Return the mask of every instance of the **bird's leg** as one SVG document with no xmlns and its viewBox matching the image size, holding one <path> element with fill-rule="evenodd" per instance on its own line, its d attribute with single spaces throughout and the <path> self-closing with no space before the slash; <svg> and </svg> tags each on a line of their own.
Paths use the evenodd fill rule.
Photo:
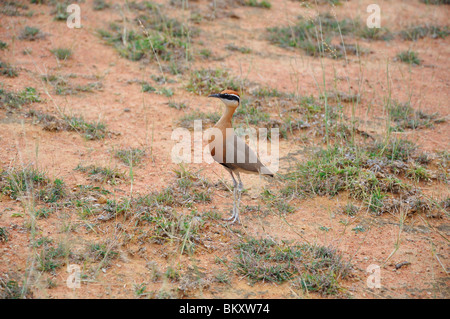
<svg viewBox="0 0 450 319">
<path fill-rule="evenodd" d="M 229 171 L 231 176 L 233 180 L 233 212 L 231 217 L 230 218 L 226 218 L 227 221 L 232 220 L 232 224 L 235 220 L 236 213 L 237 211 L 236 202 L 237 188 L 238 184 L 235 178 L 234 177 L 233 173 L 230 169 Z"/>
<path fill-rule="evenodd" d="M 243 184 L 241 180 L 239 172 L 235 172 L 236 175 L 239 181 L 239 183 L 237 186 L 237 193 L 238 195 L 236 207 L 236 212 L 234 218 L 232 222 L 233 224 L 236 220 L 239 222 L 240 222 L 239 215 L 239 206 L 241 197 L 241 193 L 243 189 Z"/>
</svg>

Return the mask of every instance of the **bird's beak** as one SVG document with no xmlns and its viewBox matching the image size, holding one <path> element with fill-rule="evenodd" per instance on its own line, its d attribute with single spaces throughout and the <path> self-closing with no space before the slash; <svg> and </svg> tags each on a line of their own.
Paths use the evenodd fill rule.
<svg viewBox="0 0 450 319">
<path fill-rule="evenodd" d="M 207 97 L 213 97 L 220 98 L 220 94 L 212 94 Z"/>
</svg>

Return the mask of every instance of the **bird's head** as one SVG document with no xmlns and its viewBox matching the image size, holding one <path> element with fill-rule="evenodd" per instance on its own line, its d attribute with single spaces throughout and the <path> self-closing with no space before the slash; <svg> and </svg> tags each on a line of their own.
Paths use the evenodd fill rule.
<svg viewBox="0 0 450 319">
<path fill-rule="evenodd" d="M 238 93 L 238 92 L 231 90 L 225 90 L 219 93 L 209 95 L 209 97 L 213 97 L 218 98 L 228 107 L 233 107 L 235 108 L 239 106 L 240 101 L 240 97 Z"/>
</svg>

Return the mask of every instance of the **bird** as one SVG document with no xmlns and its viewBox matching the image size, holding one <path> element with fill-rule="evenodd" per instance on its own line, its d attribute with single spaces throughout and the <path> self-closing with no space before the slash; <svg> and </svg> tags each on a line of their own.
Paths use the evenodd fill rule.
<svg viewBox="0 0 450 319">
<path fill-rule="evenodd" d="M 214 127 L 221 132 L 222 141 L 216 140 L 217 135 L 211 134 L 208 139 L 210 152 L 213 159 L 224 167 L 230 174 L 233 181 L 233 212 L 230 218 L 224 219 L 232 223 L 240 222 L 239 213 L 239 206 L 242 192 L 244 187 L 239 173 L 267 175 L 271 177 L 275 176 L 260 160 L 254 150 L 249 147 L 242 138 L 236 135 L 232 126 L 232 118 L 235 111 L 240 106 L 240 96 L 238 92 L 229 89 L 214 94 L 210 94 L 208 97 L 220 99 L 225 105 L 225 111 Z M 227 156 L 227 152 L 232 152 L 233 156 Z M 238 182 L 234 176 L 237 176 Z"/>
</svg>

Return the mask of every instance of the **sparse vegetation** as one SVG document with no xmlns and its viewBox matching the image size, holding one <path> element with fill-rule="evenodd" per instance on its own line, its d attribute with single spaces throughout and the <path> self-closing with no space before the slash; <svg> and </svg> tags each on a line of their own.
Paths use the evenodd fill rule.
<svg viewBox="0 0 450 319">
<path fill-rule="evenodd" d="M 114 244 L 107 241 L 105 242 L 97 243 L 93 243 L 88 246 L 88 249 L 94 259 L 94 260 L 102 262 L 103 265 L 107 265 L 110 261 L 117 257 L 119 253 L 115 250 L 116 248 Z"/>
<path fill-rule="evenodd" d="M 207 125 L 211 125 L 216 123 L 220 118 L 220 114 L 217 112 L 206 113 L 196 110 L 186 114 L 178 119 L 177 124 L 178 125 L 185 128 L 192 129 L 194 128 L 194 121 L 197 120 L 201 120 L 204 126 Z"/>
<path fill-rule="evenodd" d="M 436 5 L 449 4 L 450 4 L 450 0 L 419 0 L 422 2 L 426 4 Z"/>
<path fill-rule="evenodd" d="M 415 166 L 410 167 L 409 160 L 413 155 L 416 149 L 415 145 L 409 141 L 393 139 L 387 142 L 376 142 L 363 148 L 347 147 L 335 147 L 325 150 L 321 150 L 314 154 L 311 160 L 297 165 L 296 169 L 286 175 L 288 181 L 281 191 L 282 195 L 288 198 L 318 195 L 326 195 L 333 196 L 343 191 L 348 191 L 351 198 L 362 201 L 372 212 L 381 213 L 388 210 L 388 195 L 404 194 L 406 202 L 411 195 L 412 187 L 399 179 L 398 175 L 404 173 L 415 177 L 419 175 L 423 177 L 424 172 L 419 172 Z M 376 172 L 383 172 L 382 175 Z"/>
<path fill-rule="evenodd" d="M 31 166 L 28 166 L 21 169 L 19 168 L 3 172 L 1 176 L 0 184 L 2 188 L 2 193 L 7 195 L 14 199 L 16 199 L 24 195 L 33 194 L 34 191 L 48 184 L 49 180 L 45 173 L 36 168 Z"/>
<path fill-rule="evenodd" d="M 272 239 L 262 239 L 248 238 L 237 246 L 238 254 L 233 262 L 234 266 L 239 274 L 245 276 L 252 282 L 260 281 L 280 283 L 291 280 L 293 288 L 308 291 L 316 291 L 324 295 L 331 295 L 339 293 L 340 289 L 338 279 L 345 278 L 348 273 L 349 265 L 343 261 L 342 257 L 339 252 L 332 248 L 322 246 L 307 244 L 290 244 L 281 242 L 277 242 Z"/>
<path fill-rule="evenodd" d="M 290 47 L 299 48 L 305 51 L 305 53 L 311 56 L 327 56 L 335 58 L 339 58 L 343 56 L 343 48 L 340 46 L 331 45 L 332 38 L 340 34 L 345 35 L 353 32 L 356 27 L 355 22 L 348 19 L 337 21 L 334 17 L 329 14 L 322 14 L 313 19 L 299 18 L 297 25 L 285 27 L 274 27 L 268 29 L 268 37 L 269 41 L 282 47 Z"/>
<path fill-rule="evenodd" d="M 24 16 L 29 15 L 29 12 L 24 12 L 24 11 L 29 9 L 28 5 L 20 3 L 16 1 L 5 0 L 4 2 L 3 0 L 0 6 L 0 14 L 3 14 L 7 16 L 13 16 L 11 17 L 20 16 Z"/>
<path fill-rule="evenodd" d="M 358 31 L 358 35 L 363 38 L 365 39 L 374 40 L 383 40 L 385 41 L 392 40 L 394 36 L 392 33 L 389 29 L 385 27 L 375 28 L 363 27 Z"/>
<path fill-rule="evenodd" d="M 110 184 L 115 185 L 125 178 L 125 174 L 118 169 L 119 168 L 104 167 L 93 165 L 83 166 L 80 164 L 74 169 L 88 174 L 91 180 L 99 182 L 105 182 Z"/>
<path fill-rule="evenodd" d="M 62 131 L 74 131 L 80 134 L 88 140 L 95 140 L 102 139 L 108 136 L 109 132 L 105 123 L 101 121 L 93 122 L 86 121 L 82 116 L 70 115 L 63 115 L 62 118 L 53 115 L 40 112 L 34 110 L 30 110 L 27 115 L 33 117 L 34 124 L 41 124 L 44 130 L 55 132 Z"/>
<path fill-rule="evenodd" d="M 169 101 L 168 104 L 169 107 L 179 110 L 184 109 L 188 106 L 183 102 L 179 102 Z"/>
<path fill-rule="evenodd" d="M 245 6 L 256 7 L 262 8 L 269 9 L 271 8 L 271 4 L 269 1 L 265 0 L 260 1 L 256 0 L 246 0 L 244 3 Z"/>
<path fill-rule="evenodd" d="M 396 56 L 397 58 L 398 59 L 403 62 L 412 65 L 420 65 L 421 63 L 417 53 L 411 50 L 407 50 L 400 53 Z"/>
<path fill-rule="evenodd" d="M 61 0 L 57 1 L 53 1 L 52 3 L 54 7 L 52 11 L 51 12 L 52 15 L 54 15 L 54 20 L 57 21 L 67 21 L 68 16 L 69 18 L 69 14 L 67 11 L 67 7 L 72 3 L 68 1 L 70 0 Z"/>
<path fill-rule="evenodd" d="M 67 76 L 51 74 L 41 76 L 43 80 L 48 83 L 54 88 L 55 94 L 60 95 L 73 95 L 85 92 L 93 92 L 96 90 L 101 90 L 103 87 L 102 83 L 98 81 L 85 84 L 74 84 L 69 81 Z"/>
<path fill-rule="evenodd" d="M 49 183 L 43 188 L 39 191 L 39 197 L 42 201 L 50 203 L 54 203 L 63 198 L 66 196 L 66 189 L 64 181 L 61 179 L 57 178 L 51 183 Z"/>
<path fill-rule="evenodd" d="M 0 227 L 0 242 L 7 242 L 9 237 L 9 232 L 4 228 L 6 227 Z"/>
<path fill-rule="evenodd" d="M 221 92 L 225 88 L 237 91 L 240 91 L 241 83 L 236 79 L 231 77 L 227 71 L 219 69 L 211 70 L 213 69 L 203 69 L 191 72 L 189 81 L 186 88 L 189 91 L 200 95 L 204 95 Z"/>
<path fill-rule="evenodd" d="M 252 52 L 253 51 L 249 48 L 245 47 L 240 47 L 233 44 L 228 44 L 226 47 L 227 50 L 233 51 L 237 51 L 243 54 L 248 54 Z"/>
<path fill-rule="evenodd" d="M 156 90 L 156 88 L 155 88 L 148 83 L 147 82 L 143 82 L 145 83 L 142 83 L 142 92 L 155 92 Z"/>
<path fill-rule="evenodd" d="M 49 217 L 53 212 L 54 214 L 54 210 L 53 208 L 43 207 L 35 211 L 35 214 L 36 218 L 40 219 L 44 219 Z M 39 242 L 38 245 L 39 246 L 43 245 Z"/>
<path fill-rule="evenodd" d="M 417 129 L 431 127 L 435 123 L 440 121 L 437 113 L 431 114 L 427 114 L 419 110 L 415 110 L 411 107 L 409 103 L 400 103 L 393 101 L 389 107 L 389 113 L 390 119 L 397 125 L 392 128 L 396 131 L 403 131 L 407 129 Z"/>
<path fill-rule="evenodd" d="M 412 26 L 401 31 L 399 36 L 404 40 L 416 41 L 425 37 L 438 38 L 444 38 L 448 36 L 450 32 L 447 26 L 443 27 L 438 26 L 434 25 L 420 25 L 416 26 Z"/>
<path fill-rule="evenodd" d="M 64 258 L 69 256 L 70 252 L 66 246 L 60 243 L 57 247 L 55 247 L 44 245 L 37 257 L 38 265 L 38 270 L 47 272 L 53 271 L 61 267 L 65 264 Z"/>
<path fill-rule="evenodd" d="M 115 150 L 114 153 L 115 156 L 128 166 L 133 166 L 133 167 L 137 165 L 141 162 L 145 155 L 146 154 L 145 149 L 137 148 L 125 148 L 123 149 Z"/>
<path fill-rule="evenodd" d="M 72 55 L 73 53 L 71 49 L 67 48 L 57 48 L 50 51 L 54 54 L 57 59 L 61 60 L 65 60 L 69 59 Z"/>
<path fill-rule="evenodd" d="M 93 3 L 93 9 L 97 11 L 103 10 L 110 7 L 110 5 L 104 0 L 94 0 Z"/>
<path fill-rule="evenodd" d="M 41 32 L 39 28 L 35 27 L 25 26 L 25 27 L 21 32 L 19 36 L 19 39 L 24 40 L 32 41 L 43 38 L 45 37 L 43 33 Z"/>
<path fill-rule="evenodd" d="M 102 139 L 106 137 L 108 133 L 107 129 L 106 124 L 100 121 L 96 122 L 88 122 L 81 116 L 64 116 L 64 120 L 67 125 L 67 130 L 71 131 L 75 131 L 81 134 L 88 140 L 93 140 Z"/>
<path fill-rule="evenodd" d="M 18 75 L 17 69 L 8 63 L 0 61 L 0 75 L 6 76 L 9 77 L 17 77 Z"/>
<path fill-rule="evenodd" d="M 159 59 L 165 61 L 171 61 L 177 63 L 182 60 L 190 58 L 190 51 L 189 38 L 195 36 L 197 31 L 187 26 L 175 19 L 170 18 L 164 15 L 158 6 L 149 2 L 143 2 L 139 4 L 133 2 L 129 4 L 129 8 L 138 12 L 134 19 L 135 23 L 131 30 L 126 29 L 117 24 L 111 24 L 108 30 L 101 29 L 97 31 L 101 37 L 116 48 L 120 55 L 133 61 L 145 59 Z"/>
<path fill-rule="evenodd" d="M 347 43 L 347 38 L 341 36 L 352 36 L 373 40 L 391 40 L 395 36 L 386 28 L 369 28 L 359 21 L 348 19 L 337 20 L 337 18 L 328 13 L 321 14 L 314 18 L 309 18 L 299 17 L 298 21 L 294 26 L 278 27 L 268 28 L 268 40 L 274 44 L 286 48 L 290 47 L 302 49 L 307 55 L 316 57 L 325 56 L 335 59 L 342 58 L 346 55 L 359 55 L 371 52 L 357 44 Z M 336 38 L 339 44 L 334 44 Z"/>
<path fill-rule="evenodd" d="M 170 97 L 174 95 L 174 91 L 173 93 L 172 89 L 163 87 L 164 88 L 162 88 L 158 91 L 156 92 L 159 94 L 163 95 L 167 97 Z"/>
<path fill-rule="evenodd" d="M 447 220 L 450 215 L 450 153 L 446 146 L 448 117 L 445 74 L 449 29 L 445 1 L 391 1 L 382 7 L 381 28 L 367 28 L 366 1 L 302 0 L 149 1 L 145 0 L 41 0 L 19 1 L 3 0 L 0 5 L 0 53 L 0 128 L 0 269 L 0 298 L 176 298 L 180 299 L 223 298 L 448 298 L 447 240 L 450 230 Z M 265 155 L 276 156 L 276 145 L 279 141 L 279 168 L 272 177 L 240 174 L 245 188 L 237 195 L 227 169 L 218 164 L 197 163 L 199 153 L 185 148 L 195 163 L 174 165 L 170 155 L 177 156 L 171 132 L 180 127 L 192 129 L 194 120 L 200 120 L 204 131 L 221 119 L 224 103 L 207 95 L 227 89 L 239 91 L 241 105 L 235 110 L 231 125 L 264 160 Z M 382 289 L 368 289 L 367 278 L 370 264 L 382 267 Z M 65 24 L 71 13 L 66 11 L 69 4 L 80 4 L 82 28 L 68 29 Z M 79 265 L 82 289 L 65 289 L 73 265 Z M 240 222 L 228 222 L 235 197 L 240 197 Z M 253 131 L 263 143 L 253 144 Z M 60 42 L 62 32 L 70 37 Z M 264 132 L 259 129 L 268 129 L 266 146 Z M 201 148 L 207 153 L 206 139 Z"/>
</svg>

